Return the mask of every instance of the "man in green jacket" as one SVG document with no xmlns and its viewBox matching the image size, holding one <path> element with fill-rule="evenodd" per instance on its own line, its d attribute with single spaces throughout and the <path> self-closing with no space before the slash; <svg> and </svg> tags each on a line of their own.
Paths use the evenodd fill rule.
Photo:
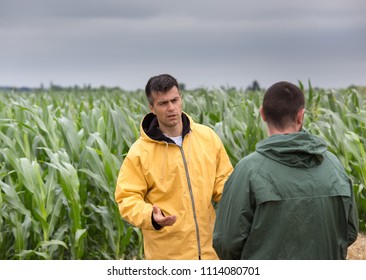
<svg viewBox="0 0 366 280">
<path fill-rule="evenodd" d="M 260 112 L 263 120 L 267 123 L 269 137 L 257 144 L 256 151 L 240 161 L 225 184 L 221 201 L 219 205 L 213 238 L 213 245 L 220 259 L 345 259 L 347 255 L 347 248 L 356 240 L 358 231 L 358 220 L 352 184 L 339 160 L 328 151 L 324 141 L 302 129 L 304 114 L 304 93 L 296 86 L 287 82 L 280 82 L 273 85 L 266 91 Z"/>
</svg>

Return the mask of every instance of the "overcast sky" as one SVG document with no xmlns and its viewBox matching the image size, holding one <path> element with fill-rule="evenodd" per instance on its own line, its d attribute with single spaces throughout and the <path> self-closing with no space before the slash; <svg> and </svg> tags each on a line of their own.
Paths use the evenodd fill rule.
<svg viewBox="0 0 366 280">
<path fill-rule="evenodd" d="M 162 73 L 170 73 L 189 88 L 231 86 L 244 89 L 256 79 L 262 87 L 267 87 L 281 79 L 296 83 L 300 80 L 306 85 L 309 78 L 313 86 L 329 88 L 347 87 L 352 84 L 366 86 L 366 0 L 227 0 L 223 1 L 207 0 L 145 0 L 141 1 L 107 0 L 24 0 L 0 0 L 0 85 L 15 86 L 48 86 L 52 84 L 67 86 L 118 86 L 128 90 L 143 88 L 150 77 Z"/>
</svg>

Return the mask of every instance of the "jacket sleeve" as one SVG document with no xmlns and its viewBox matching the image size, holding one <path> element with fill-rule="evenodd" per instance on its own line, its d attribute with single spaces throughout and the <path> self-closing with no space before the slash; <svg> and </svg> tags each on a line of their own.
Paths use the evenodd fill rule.
<svg viewBox="0 0 366 280">
<path fill-rule="evenodd" d="M 225 182 L 233 171 L 233 167 L 225 149 L 225 148 L 219 137 L 215 134 L 214 136 L 216 141 L 217 141 L 218 151 L 216 155 L 216 174 L 215 183 L 213 191 L 213 199 L 215 202 L 219 202 L 221 198 Z"/>
<path fill-rule="evenodd" d="M 239 163 L 226 182 L 221 200 L 219 204 L 213 235 L 213 246 L 220 259 L 230 260 L 241 259 L 242 252 L 247 238 L 250 232 L 254 211 L 251 207 L 249 188 L 249 178 L 243 173 L 246 173 L 243 166 Z"/>
<path fill-rule="evenodd" d="M 350 184 L 351 192 L 351 206 L 349 211 L 348 226 L 348 246 L 349 246 L 355 242 L 357 238 L 358 234 L 359 226 L 358 215 L 357 208 L 355 200 L 354 192 L 351 180 L 349 180 Z"/>
<path fill-rule="evenodd" d="M 140 158 L 136 151 L 132 147 L 124 160 L 119 173 L 115 193 L 115 199 L 118 204 L 120 215 L 121 213 L 122 218 L 131 224 L 142 229 L 153 230 L 154 228 L 151 220 L 152 210 L 152 205 L 145 202 L 144 198 L 148 190 L 148 187 L 143 175 Z"/>
</svg>

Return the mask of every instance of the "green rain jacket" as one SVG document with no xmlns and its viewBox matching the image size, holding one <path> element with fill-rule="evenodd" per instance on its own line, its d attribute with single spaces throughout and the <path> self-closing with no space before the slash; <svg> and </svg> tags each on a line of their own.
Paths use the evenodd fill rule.
<svg viewBox="0 0 366 280">
<path fill-rule="evenodd" d="M 256 151 L 240 161 L 225 184 L 222 198 L 218 208 L 217 218 L 214 229 L 213 245 L 220 259 L 336 259 L 345 259 L 347 255 L 347 248 L 356 240 L 358 231 L 358 222 L 356 206 L 351 182 L 347 176 L 343 167 L 337 158 L 327 150 L 325 142 L 305 131 L 297 133 L 273 135 L 257 144 Z"/>
</svg>

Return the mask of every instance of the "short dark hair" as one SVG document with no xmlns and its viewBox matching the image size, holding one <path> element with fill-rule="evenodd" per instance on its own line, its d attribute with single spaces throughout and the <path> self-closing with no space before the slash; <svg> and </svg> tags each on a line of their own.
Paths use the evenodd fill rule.
<svg viewBox="0 0 366 280">
<path fill-rule="evenodd" d="M 155 92 L 162 92 L 164 93 L 168 91 L 175 86 L 176 86 L 179 91 L 179 85 L 177 80 L 172 76 L 168 74 L 159 74 L 161 75 L 154 76 L 149 79 L 145 87 L 145 91 L 147 99 L 150 105 L 153 105 L 153 100 L 152 93 Z"/>
<path fill-rule="evenodd" d="M 286 128 L 289 124 L 295 121 L 297 113 L 305 106 L 305 101 L 304 94 L 300 88 L 293 84 L 285 81 L 281 81 L 274 84 L 267 89 L 264 97 L 262 106 L 264 115 L 268 124 L 273 125 L 280 129 Z"/>
</svg>

